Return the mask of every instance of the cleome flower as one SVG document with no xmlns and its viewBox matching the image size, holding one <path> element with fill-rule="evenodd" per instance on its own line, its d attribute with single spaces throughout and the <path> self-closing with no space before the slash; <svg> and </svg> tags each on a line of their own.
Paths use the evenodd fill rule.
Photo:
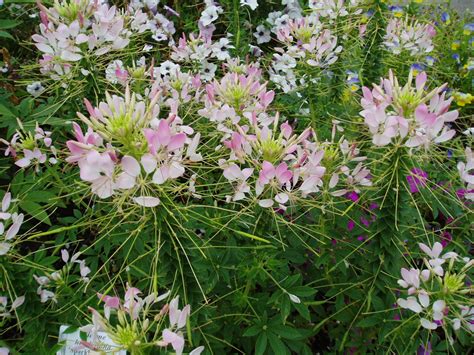
<svg viewBox="0 0 474 355">
<path fill-rule="evenodd" d="M 408 52 L 412 56 L 425 55 L 433 51 L 434 47 L 431 39 L 436 35 L 436 30 L 431 24 L 422 24 L 416 21 L 412 21 L 407 16 L 405 19 L 397 18 L 392 18 L 389 22 L 386 29 L 386 33 L 384 37 L 384 44 L 386 48 L 394 54 L 398 55 L 404 51 Z"/>
<path fill-rule="evenodd" d="M 41 165 L 48 163 L 53 165 L 57 163 L 57 151 L 53 144 L 51 136 L 52 132 L 46 131 L 37 124 L 34 132 L 26 132 L 19 121 L 20 129 L 13 136 L 10 142 L 0 138 L 0 142 L 4 143 L 8 147 L 5 151 L 5 156 L 12 156 L 15 160 L 15 165 L 21 168 L 26 168 L 33 165 L 38 173 L 41 169 Z"/>
<path fill-rule="evenodd" d="M 146 207 L 154 207 L 160 203 L 160 199 L 155 196 L 136 195 L 134 192 L 146 189 L 153 191 L 153 187 L 178 178 L 184 174 L 186 162 L 198 162 L 202 157 L 196 151 L 200 137 L 199 133 L 190 138 L 194 132 L 192 128 L 183 125 L 180 118 L 171 113 L 167 119 L 159 119 L 158 94 L 148 102 L 138 101 L 135 94 L 131 94 L 127 86 L 124 97 L 106 95 L 107 101 L 94 108 L 89 101 L 85 100 L 89 118 L 78 112 L 78 117 L 89 126 L 85 135 L 78 125 L 74 123 L 75 139 L 66 142 L 71 155 L 65 160 L 79 165 L 81 179 L 91 184 L 91 191 L 100 198 L 108 198 L 121 191 L 129 191 L 131 198 L 136 204 Z"/>
<path fill-rule="evenodd" d="M 448 111 L 453 98 L 445 99 L 444 85 L 429 92 L 424 91 L 427 78 L 426 72 L 422 72 L 416 76 L 415 87 L 412 87 L 413 77 L 413 71 L 410 72 L 407 82 L 402 88 L 390 70 L 388 79 L 381 79 L 381 84 L 376 86 L 371 90 L 363 86 L 363 97 L 360 102 L 364 109 L 360 113 L 369 129 L 374 145 L 383 146 L 390 144 L 393 140 L 410 148 L 423 147 L 427 149 L 433 143 L 440 143 L 450 140 L 455 134 L 455 130 L 449 128 L 447 123 L 454 122 L 458 116 L 458 110 Z"/>
<path fill-rule="evenodd" d="M 57 304 L 58 300 L 58 291 L 68 283 L 66 282 L 71 282 L 71 273 L 77 263 L 79 266 L 80 280 L 86 284 L 90 281 L 88 276 L 91 271 L 89 267 L 86 264 L 85 260 L 80 260 L 79 258 L 81 254 L 79 251 L 70 257 L 67 249 L 61 249 L 61 258 L 65 265 L 60 269 L 50 273 L 46 273 L 42 276 L 32 275 L 38 284 L 37 293 L 40 297 L 41 304 L 51 301 Z"/>
<path fill-rule="evenodd" d="M 69 73 L 74 63 L 79 61 L 86 55 L 100 56 L 114 50 L 120 50 L 128 46 L 130 33 L 125 28 L 125 19 L 123 15 L 119 14 L 115 6 L 110 7 L 106 4 L 100 5 L 96 2 L 82 1 L 60 2 L 56 1 L 55 6 L 50 10 L 40 4 L 42 22 L 40 26 L 40 34 L 34 34 L 32 38 L 37 48 L 44 54 L 40 62 L 42 74 L 49 74 L 54 80 L 58 80 L 63 76 Z"/>
<path fill-rule="evenodd" d="M 266 208 L 272 207 L 276 204 L 281 209 L 285 210 L 288 202 L 297 198 L 305 198 L 312 194 L 320 192 L 327 179 L 327 189 L 335 196 L 341 196 L 351 191 L 358 191 L 357 185 L 370 186 L 371 182 L 367 178 L 369 171 L 362 166 L 361 159 L 355 157 L 354 149 L 349 149 L 346 141 L 341 144 L 340 148 L 344 153 L 338 154 L 326 149 L 320 144 L 315 141 L 315 135 L 312 129 L 308 128 L 298 135 L 293 133 L 293 129 L 287 121 L 278 126 L 279 114 L 275 115 L 272 124 L 266 125 L 258 121 L 254 113 L 249 125 L 235 125 L 235 130 L 223 144 L 231 151 L 228 159 L 220 159 L 219 164 L 223 170 L 223 175 L 234 187 L 234 196 L 227 196 L 227 201 L 239 201 L 252 194 L 257 198 L 260 206 Z M 352 170 L 346 165 L 353 161 L 359 161 L 358 165 Z M 329 177 L 325 163 L 331 168 Z M 250 186 L 255 186 L 253 191 Z"/>
<path fill-rule="evenodd" d="M 398 298 L 397 304 L 402 308 L 419 314 L 420 325 L 424 328 L 430 330 L 435 330 L 440 326 L 446 329 L 450 326 L 456 331 L 463 328 L 470 332 L 474 331 L 472 320 L 474 319 L 472 306 L 465 305 L 466 297 L 470 291 L 468 283 L 469 274 L 474 264 L 469 258 L 461 258 L 456 252 L 448 252 L 443 254 L 443 245 L 437 241 L 432 248 L 422 243 L 418 245 L 427 257 L 423 258 L 426 269 L 421 270 L 414 268 L 409 269 L 401 268 L 402 279 L 398 280 L 399 285 L 408 290 L 408 298 Z"/>
<path fill-rule="evenodd" d="M 7 309 L 8 303 L 8 298 L 5 296 L 0 296 L 0 319 L 12 317 L 12 312 L 13 314 L 16 310 L 18 308 L 23 304 L 25 300 L 25 296 L 20 296 L 14 299 L 14 300 L 8 310 L 8 307 Z"/>
<path fill-rule="evenodd" d="M 274 56 L 270 73 L 270 80 L 274 82 L 286 92 L 296 88 L 296 71 L 297 67 L 306 65 L 326 70 L 337 61 L 338 55 L 342 50 L 342 46 L 339 47 L 337 37 L 328 29 L 324 29 L 317 16 L 311 14 L 310 16 L 302 17 L 295 19 L 289 19 L 286 25 L 280 27 L 277 33 L 277 38 L 286 46 L 283 48 L 276 48 L 277 53 Z M 304 76 L 300 80 L 304 83 Z"/>
<path fill-rule="evenodd" d="M 82 342 L 82 349 L 97 350 L 100 343 L 98 332 L 104 331 L 118 347 L 115 351 L 127 350 L 133 353 L 152 346 L 165 347 L 170 345 L 178 355 L 182 354 L 185 346 L 185 340 L 183 334 L 184 328 L 187 323 L 190 312 L 190 306 L 186 305 L 183 309 L 178 309 L 179 295 L 163 306 L 158 312 L 153 309 L 155 305 L 168 297 L 170 292 L 159 295 L 152 293 L 145 297 L 141 297 L 142 292 L 138 289 L 127 285 L 123 301 L 118 297 L 98 294 L 99 299 L 104 303 L 104 316 L 93 308 L 89 308 L 92 314 L 92 323 L 82 327 L 81 330 L 93 334 L 92 343 Z M 205 347 L 199 347 L 190 352 L 195 355 L 199 355 Z M 168 314 L 168 327 L 164 326 L 163 319 Z"/>
<path fill-rule="evenodd" d="M 74 74 L 73 68 L 78 67 L 83 75 L 87 76 L 94 67 L 95 58 L 116 51 L 124 50 L 130 44 L 130 39 L 134 34 L 151 33 L 154 40 L 159 41 L 169 40 L 171 44 L 174 43 L 172 36 L 175 31 L 173 23 L 159 13 L 151 11 L 145 3 L 134 1 L 128 6 L 127 11 L 120 10 L 113 6 L 96 1 L 82 0 L 60 1 L 56 0 L 53 7 L 49 8 L 39 3 L 42 22 L 39 27 L 39 33 L 33 35 L 32 38 L 38 50 L 42 52 L 43 56 L 39 63 L 41 67 L 40 71 L 55 80 L 59 80 L 65 76 Z"/>
<path fill-rule="evenodd" d="M 24 219 L 24 215 L 22 213 L 18 214 L 17 212 L 11 212 L 10 205 L 11 207 L 12 197 L 10 192 L 6 192 L 3 198 L 1 203 L 0 222 L 0 235 L 1 239 L 0 244 L 0 256 L 5 255 L 9 252 L 12 246 L 11 241 L 15 238 L 18 233 L 20 229 Z"/>
<path fill-rule="evenodd" d="M 222 132 L 230 134 L 234 126 L 244 117 L 249 118 L 253 115 L 262 120 L 267 120 L 268 116 L 265 113 L 274 98 L 274 90 L 266 91 L 266 83 L 261 83 L 261 70 L 250 65 L 248 74 L 228 73 L 219 81 L 215 81 L 206 85 L 206 94 L 202 96 L 205 107 L 198 111 L 199 114 L 218 124 L 217 129 Z"/>
<path fill-rule="evenodd" d="M 474 155 L 470 147 L 466 147 L 465 150 L 466 162 L 462 161 L 458 161 L 457 167 L 461 180 L 466 184 L 465 194 L 464 192 L 463 197 L 469 200 L 474 201 Z"/>
</svg>

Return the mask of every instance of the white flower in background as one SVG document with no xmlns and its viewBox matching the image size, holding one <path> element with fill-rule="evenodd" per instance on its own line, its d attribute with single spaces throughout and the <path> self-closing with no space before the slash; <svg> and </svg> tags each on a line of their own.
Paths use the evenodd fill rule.
<svg viewBox="0 0 474 355">
<path fill-rule="evenodd" d="M 248 6 L 253 10 L 255 10 L 258 6 L 258 4 L 256 0 L 240 0 L 241 7 L 242 6 Z"/>
<path fill-rule="evenodd" d="M 24 303 L 25 299 L 25 296 L 20 296 L 15 299 L 10 307 L 10 310 L 7 309 L 8 302 L 8 298 L 4 296 L 0 296 L 0 318 L 4 318 L 11 317 L 13 312 Z M 1 349 L 3 348 L 0 348 L 0 355 L 2 355 Z"/>
<path fill-rule="evenodd" d="M 201 15 L 199 22 L 204 26 L 208 26 L 213 23 L 217 19 L 219 14 L 222 13 L 222 8 L 212 5 L 213 6 L 208 6 L 201 14 Z"/>
<path fill-rule="evenodd" d="M 260 25 L 256 27 L 256 32 L 253 33 L 254 37 L 257 39 L 257 43 L 260 44 L 269 42 L 271 40 L 270 31 L 264 25 Z"/>
<path fill-rule="evenodd" d="M 205 81 L 210 81 L 214 78 L 217 67 L 217 65 L 216 64 L 205 61 L 203 61 L 202 64 L 200 72 L 200 78 Z"/>
<path fill-rule="evenodd" d="M 180 69 L 180 65 L 168 60 L 160 64 L 159 70 L 160 74 L 164 76 L 171 75 L 175 75 L 177 71 L 181 70 Z"/>
<path fill-rule="evenodd" d="M 467 273 L 474 263 L 468 257 L 462 258 L 455 252 L 451 251 L 443 254 L 443 247 L 441 243 L 435 242 L 432 248 L 420 242 L 418 247 L 431 259 L 423 261 L 429 268 L 422 271 L 413 268 L 409 269 L 401 268 L 402 279 L 397 283 L 404 288 L 408 288 L 408 298 L 397 298 L 397 303 L 401 308 L 410 310 L 418 314 L 421 327 L 429 330 L 433 330 L 451 325 L 454 331 L 459 330 L 461 326 L 473 332 L 474 327 L 471 323 L 473 316 L 474 310 L 464 304 L 467 300 L 466 296 L 470 291 L 470 287 L 466 282 L 469 276 Z M 430 296 L 435 299 L 430 307 Z"/>
<path fill-rule="evenodd" d="M 464 195 L 465 198 L 474 201 L 474 192 L 470 192 L 474 189 L 474 155 L 470 147 L 466 147 L 465 151 L 466 161 L 458 161 L 457 168 L 462 181 L 467 184 L 466 187 L 466 192 Z"/>
<path fill-rule="evenodd" d="M 275 34 L 276 33 L 282 28 L 288 25 L 290 20 L 290 17 L 286 14 L 275 19 L 274 26 L 272 30 Z"/>
<path fill-rule="evenodd" d="M 41 82 L 35 82 L 27 86 L 27 92 L 33 96 L 34 97 L 38 97 L 44 91 L 44 87 L 42 86 Z"/>
<path fill-rule="evenodd" d="M 284 14 L 280 11 L 273 11 L 275 12 L 270 12 L 267 17 L 267 21 L 270 25 L 274 26 L 275 25 L 275 21 L 281 16 Z"/>
</svg>

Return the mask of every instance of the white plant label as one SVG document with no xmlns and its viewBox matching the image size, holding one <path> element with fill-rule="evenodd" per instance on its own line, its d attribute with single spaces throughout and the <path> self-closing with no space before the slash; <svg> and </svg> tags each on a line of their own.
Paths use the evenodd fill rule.
<svg viewBox="0 0 474 355">
<path fill-rule="evenodd" d="M 87 334 L 87 341 L 94 345 L 100 352 L 95 352 L 82 346 L 81 345 L 80 330 L 71 333 L 65 334 L 65 330 L 69 329 L 67 325 L 61 325 L 59 332 L 59 342 L 65 342 L 65 344 L 61 350 L 56 353 L 56 355 L 89 355 L 101 353 L 119 355 L 125 355 L 127 354 L 125 350 L 117 351 L 118 347 L 108 336 L 105 332 L 98 332 L 98 341 L 94 341 L 91 333 Z"/>
</svg>

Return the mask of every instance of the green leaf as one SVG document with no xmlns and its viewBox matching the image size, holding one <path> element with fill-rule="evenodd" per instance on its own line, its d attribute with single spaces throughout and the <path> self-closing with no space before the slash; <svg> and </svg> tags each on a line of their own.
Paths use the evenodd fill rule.
<svg viewBox="0 0 474 355">
<path fill-rule="evenodd" d="M 21 24 L 21 22 L 9 19 L 0 19 L 0 29 L 8 29 L 13 28 Z"/>
<path fill-rule="evenodd" d="M 69 326 L 64 330 L 63 334 L 71 334 L 75 332 L 79 329 L 77 326 Z"/>
<path fill-rule="evenodd" d="M 251 337 L 256 335 L 262 331 L 262 327 L 259 325 L 254 325 L 246 329 L 246 330 L 243 334 L 244 337 Z"/>
<path fill-rule="evenodd" d="M 357 323 L 357 327 L 364 328 L 372 327 L 382 322 L 382 319 L 378 316 L 374 316 L 370 317 L 363 319 Z"/>
<path fill-rule="evenodd" d="M 300 297 L 308 297 L 314 295 L 316 292 L 316 290 L 310 287 L 306 286 L 298 286 L 290 289 L 289 288 L 290 293 L 294 294 Z"/>
<path fill-rule="evenodd" d="M 306 319 L 306 320 L 311 321 L 311 317 L 307 306 L 303 304 L 299 304 L 293 303 L 293 305 L 301 316 Z"/>
<path fill-rule="evenodd" d="M 257 339 L 255 347 L 255 355 L 257 355 L 264 354 L 267 347 L 267 340 L 268 342 L 267 334 L 265 333 L 261 333 Z"/>
<path fill-rule="evenodd" d="M 49 201 L 56 197 L 57 196 L 53 193 L 49 191 L 43 190 L 36 190 L 28 193 L 26 198 L 25 199 L 30 201 L 37 202 L 42 202 Z"/>
<path fill-rule="evenodd" d="M 270 345 L 272 349 L 275 354 L 280 355 L 287 354 L 287 349 L 285 345 L 282 341 L 276 334 L 269 332 L 268 335 L 268 339 L 270 343 Z"/>
<path fill-rule="evenodd" d="M 0 31 L 0 37 L 2 38 L 6 38 L 14 40 L 15 38 L 9 33 L 5 31 Z"/>
<path fill-rule="evenodd" d="M 10 109 L 5 106 L 1 104 L 0 105 L 0 115 L 5 116 L 9 116 L 15 118 L 16 116 Z"/>
<path fill-rule="evenodd" d="M 50 349 L 52 354 L 54 354 L 58 352 L 66 345 L 66 341 L 65 340 L 60 342 L 59 342 L 56 344 Z"/>
<path fill-rule="evenodd" d="M 80 331 L 80 339 L 84 341 L 87 341 L 87 333 L 82 331 Z"/>
<path fill-rule="evenodd" d="M 281 314 L 284 321 L 286 321 L 286 320 L 289 315 L 291 310 L 291 306 L 289 298 L 285 295 L 282 300 L 281 305 Z"/>
<path fill-rule="evenodd" d="M 31 201 L 22 201 L 19 205 L 21 209 L 33 217 L 46 224 L 51 225 L 51 222 L 48 215 L 44 210 L 42 206 L 35 202 Z"/>
<path fill-rule="evenodd" d="M 278 335 L 282 338 L 296 340 L 294 339 L 302 338 L 302 336 L 297 329 L 282 325 L 277 325 L 279 326 L 273 326 L 271 327 L 271 331 Z"/>
</svg>

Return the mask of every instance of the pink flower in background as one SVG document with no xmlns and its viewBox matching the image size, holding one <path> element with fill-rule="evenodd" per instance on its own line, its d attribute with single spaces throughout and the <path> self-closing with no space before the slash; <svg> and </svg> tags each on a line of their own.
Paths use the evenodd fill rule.
<svg viewBox="0 0 474 355">
<path fill-rule="evenodd" d="M 51 136 L 52 132 L 43 130 L 36 122 L 34 134 L 26 131 L 25 132 L 20 122 L 20 128 L 13 136 L 10 142 L 0 138 L 0 142 L 6 144 L 7 148 L 5 152 L 6 156 L 11 155 L 15 160 L 15 165 L 21 168 L 27 168 L 34 165 L 36 172 L 40 172 L 42 165 L 47 165 L 46 163 L 53 165 L 57 163 L 57 151 L 53 144 Z"/>
<path fill-rule="evenodd" d="M 388 79 L 382 79 L 380 85 L 374 85 L 373 90 L 363 87 L 363 97 L 360 102 L 364 110 L 360 112 L 372 136 L 372 143 L 377 146 L 385 146 L 391 144 L 395 140 L 403 143 L 406 147 L 413 148 L 423 147 L 427 150 L 432 143 L 439 144 L 450 140 L 455 134 L 455 130 L 451 129 L 448 124 L 455 121 L 458 117 L 458 110 L 448 111 L 453 98 L 445 99 L 444 85 L 429 92 L 425 92 L 427 77 L 425 72 L 418 73 L 415 80 L 415 87 L 411 87 L 414 74 L 411 70 L 405 86 L 401 87 L 391 71 Z"/>
<path fill-rule="evenodd" d="M 388 50 L 397 55 L 405 51 L 409 52 L 413 56 L 429 53 L 435 48 L 432 42 L 433 37 L 437 34 L 435 28 L 431 25 L 409 20 L 408 17 L 406 19 L 396 18 L 392 18 L 389 22 L 386 29 L 386 33 L 384 37 L 384 44 Z"/>
</svg>

